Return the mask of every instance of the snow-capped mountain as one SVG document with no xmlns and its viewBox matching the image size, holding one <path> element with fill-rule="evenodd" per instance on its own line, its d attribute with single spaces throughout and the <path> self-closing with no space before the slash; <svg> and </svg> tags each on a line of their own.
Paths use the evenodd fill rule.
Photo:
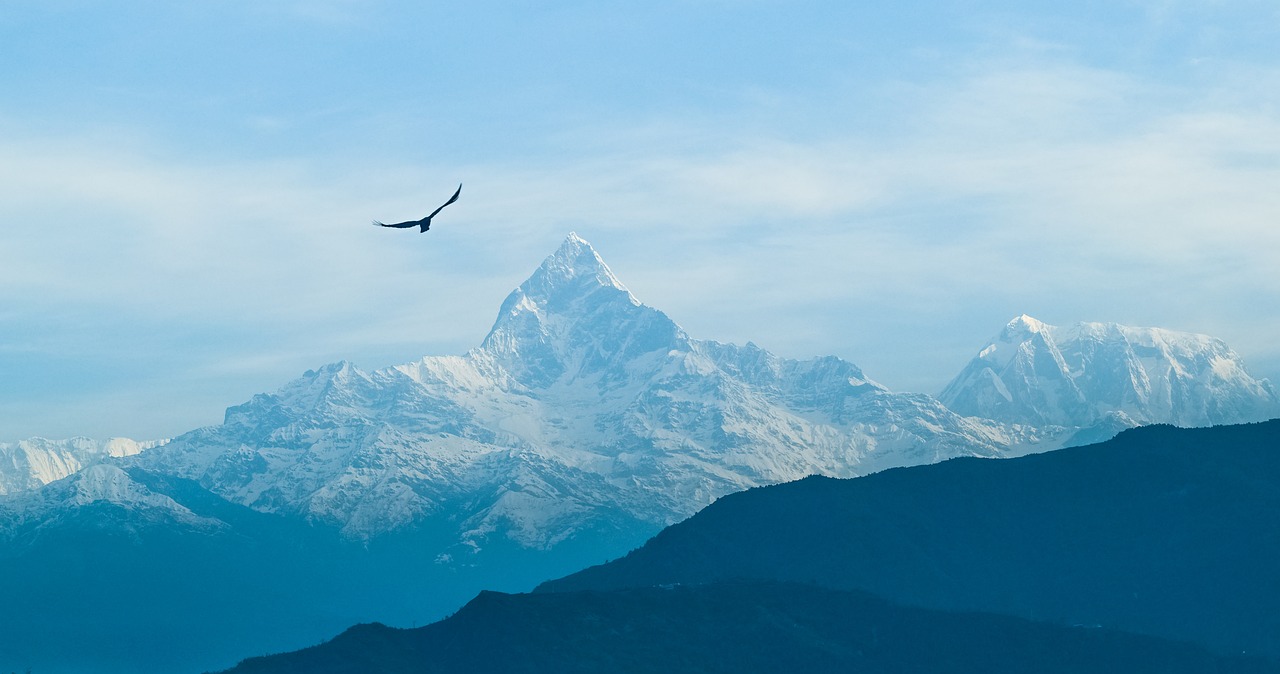
<svg viewBox="0 0 1280 674">
<path fill-rule="evenodd" d="M 153 491 L 136 480 L 119 466 L 103 463 L 95 463 L 42 488 L 7 495 L 0 510 L 0 540 L 48 527 L 57 527 L 64 518 L 78 518 L 85 507 L 104 505 L 114 510 L 120 530 L 128 531 L 140 526 L 178 527 L 210 531 L 227 528 L 226 524 L 212 518 L 200 517 L 168 496 Z"/>
<path fill-rule="evenodd" d="M 1270 382 L 1250 377 L 1238 355 L 1220 340 L 1208 336 L 1153 328 L 1136 328 L 1110 323 L 1080 323 L 1067 327 L 1054 327 L 1022 314 L 1004 327 L 938 396 L 954 412 L 1012 423 L 1035 425 L 1088 426 L 1103 423 L 1119 426 L 1165 423 L 1181 426 L 1202 426 L 1258 421 L 1280 416 L 1280 398 Z"/>
<path fill-rule="evenodd" d="M 629 540 L 688 516 L 723 494 L 812 475 L 849 476 L 963 455 L 1004 456 L 1052 448 L 1145 422 L 1199 425 L 1264 419 L 1280 408 L 1270 383 L 1251 379 L 1226 344 L 1205 336 L 1091 323 L 1058 329 L 1022 315 L 1010 323 L 940 396 L 891 393 L 851 363 L 830 356 L 801 361 L 779 358 L 760 348 L 693 339 L 662 312 L 638 302 L 586 241 L 572 234 L 502 305 L 494 325 L 479 347 L 461 356 L 428 356 L 414 363 L 368 372 L 342 361 L 311 371 L 277 391 L 228 409 L 223 424 L 196 430 L 141 454 L 146 444 L 30 441 L 0 448 L 6 492 L 30 489 L 112 456 L 114 465 L 190 480 L 226 500 L 255 510 L 339 528 L 347 538 L 369 540 L 390 532 L 432 528 L 457 547 L 442 559 L 501 540 L 529 549 L 550 549 L 570 539 L 623 531 Z"/>
<path fill-rule="evenodd" d="M 114 438 L 104 441 L 96 441 L 82 437 L 63 440 L 50 440 L 37 437 L 15 443 L 0 443 L 0 495 L 35 489 L 110 458 L 131 456 L 153 447 L 163 444 L 164 440 L 140 442 L 125 438 Z"/>
<path fill-rule="evenodd" d="M 1043 438 L 1026 429 L 1014 429 L 960 416 L 927 395 L 893 393 L 866 377 L 856 365 L 831 357 L 800 361 L 781 359 L 753 345 L 737 346 L 693 339 L 662 312 L 638 302 L 584 239 L 572 236 L 505 300 L 492 330 L 479 347 L 462 356 L 428 357 L 410 364 L 367 373 L 342 362 L 312 371 L 276 392 L 227 410 L 223 425 L 196 430 L 130 461 L 148 470 L 191 479 L 227 499 L 261 511 L 299 516 L 339 527 L 350 537 L 368 538 L 437 518 L 455 522 L 457 540 L 473 550 L 496 535 L 530 548 L 549 548 L 586 530 L 644 527 L 653 530 L 689 515 L 726 493 L 815 474 L 851 476 L 892 466 L 932 462 L 958 455 L 1002 456 Z"/>
</svg>

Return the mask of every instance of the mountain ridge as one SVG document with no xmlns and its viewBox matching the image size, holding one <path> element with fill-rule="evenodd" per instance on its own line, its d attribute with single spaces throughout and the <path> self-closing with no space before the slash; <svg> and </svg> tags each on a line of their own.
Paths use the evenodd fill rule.
<svg viewBox="0 0 1280 674">
<path fill-rule="evenodd" d="M 366 672 L 376 674 L 507 672 L 666 672 L 713 673 L 797 671 L 883 674 L 924 671 L 947 674 L 1043 672 L 1058 674 L 1103 672 L 1277 672 L 1280 668 L 1259 659 L 1215 656 L 1195 646 L 1097 628 L 1065 627 L 988 614 L 956 614 L 894 604 L 864 593 L 794 583 L 734 581 L 697 586 L 681 585 L 618 590 L 519 595 L 483 592 L 453 616 L 439 623 L 412 630 L 394 630 L 378 624 L 356 626 L 327 643 L 298 652 L 247 659 L 225 674 L 254 674 Z"/>
<path fill-rule="evenodd" d="M 1271 382 L 1250 377 L 1239 356 L 1221 340 L 1205 335 L 1154 328 L 1136 328 L 1113 323 L 1080 322 L 1067 327 L 1051 326 L 1024 314 L 1010 321 L 937 396 L 957 413 L 1011 423 L 1089 427 L 1098 423 L 1115 426 L 1164 423 L 1187 427 L 1260 421 L 1280 416 L 1280 398 Z"/>
<path fill-rule="evenodd" d="M 272 394 L 262 394 L 227 411 L 224 424 L 180 436 L 161 449 L 129 459 L 131 465 L 193 479 L 230 500 L 269 512 L 291 513 L 341 527 L 353 538 L 370 538 L 440 512 L 444 503 L 475 502 L 469 513 L 458 514 L 460 551 L 479 548 L 496 534 L 528 546 L 550 548 L 574 530 L 573 520 L 612 508 L 647 527 L 646 534 L 689 515 L 721 495 L 760 484 L 786 481 L 814 473 L 848 475 L 965 454 L 1008 456 L 1040 442 L 1052 447 L 1067 431 L 1011 427 L 960 417 L 926 395 L 893 393 L 865 376 L 858 366 L 833 357 L 796 361 L 780 358 L 753 345 L 743 347 L 693 339 L 665 314 L 636 300 L 586 241 L 572 233 L 505 301 L 482 345 L 461 356 L 425 357 L 415 362 L 367 373 L 344 361 L 311 371 Z M 466 495 L 489 494 L 485 503 Z"/>
<path fill-rule="evenodd" d="M 538 592 L 600 590 L 741 579 L 771 579 L 866 591 L 896 602 L 941 610 L 984 611 L 1067 624 L 1089 624 L 1197 643 L 1220 653 L 1247 652 L 1280 659 L 1280 577 L 1271 561 L 1280 555 L 1280 528 L 1271 516 L 1280 506 L 1280 419 L 1252 424 L 1189 429 L 1158 425 L 1127 430 L 1108 442 L 998 461 L 962 457 L 936 464 L 898 468 L 851 480 L 818 477 L 733 494 L 663 532 L 623 558 L 539 585 Z"/>
<path fill-rule="evenodd" d="M 68 476 L 87 467 L 109 459 L 130 456 L 165 443 L 168 440 L 138 441 L 127 438 L 116 437 L 103 441 L 98 441 L 84 437 L 76 437 L 60 440 L 53 440 L 41 437 L 34 437 L 14 443 L 0 443 L 0 496 L 35 489 Z"/>
</svg>

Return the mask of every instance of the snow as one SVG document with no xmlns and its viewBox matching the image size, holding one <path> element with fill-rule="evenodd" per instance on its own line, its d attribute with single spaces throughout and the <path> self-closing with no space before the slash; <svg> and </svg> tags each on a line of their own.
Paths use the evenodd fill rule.
<svg viewBox="0 0 1280 674">
<path fill-rule="evenodd" d="M 228 526 L 215 519 L 198 516 L 166 495 L 155 493 L 134 479 L 121 467 L 107 463 L 96 463 L 51 483 L 40 489 L 11 494 L 0 501 L 0 541 L 26 526 L 48 526 L 79 509 L 99 503 L 110 503 L 130 512 L 135 521 L 149 521 L 165 526 L 176 526 L 207 531 L 223 530 Z"/>
<path fill-rule="evenodd" d="M 1006 333 L 1022 333 L 1037 334 L 1045 331 L 1048 326 L 1040 321 L 1025 314 L 1022 314 L 1011 321 L 1006 327 Z"/>
<path fill-rule="evenodd" d="M 1222 341 L 1205 335 L 1107 323 L 1085 322 L 1057 328 L 1023 315 L 1010 322 L 942 392 L 939 398 L 958 413 L 1012 423 L 1085 427 L 1113 421 L 1118 413 L 1134 424 L 1167 423 L 1185 427 L 1264 420 L 1280 414 L 1280 401 L 1268 382 L 1250 377 L 1239 357 Z"/>
<path fill-rule="evenodd" d="M 0 495 L 35 489 L 73 474 L 89 466 L 109 459 L 136 455 L 146 450 L 165 444 L 166 440 L 140 442 L 126 438 L 113 438 L 100 442 L 81 437 L 59 440 L 35 437 L 15 443 L 0 443 Z"/>
</svg>

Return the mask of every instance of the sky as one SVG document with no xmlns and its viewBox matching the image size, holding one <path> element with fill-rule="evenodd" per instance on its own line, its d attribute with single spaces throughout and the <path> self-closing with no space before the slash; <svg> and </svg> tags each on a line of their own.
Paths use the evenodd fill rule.
<svg viewBox="0 0 1280 674">
<path fill-rule="evenodd" d="M 694 337 L 759 345 L 787 358 L 840 355 L 892 390 L 937 393 L 1009 319 L 1024 313 L 1054 325 L 1099 321 L 1211 334 L 1231 344 L 1254 375 L 1280 381 L 1280 6 L 1271 0 L 984 1 L 734 0 L 401 2 L 390 0 L 224 0 L 154 1 L 0 0 L 0 443 L 34 436 L 157 439 L 221 421 L 224 410 L 326 363 L 344 359 L 368 370 L 474 348 L 484 338 L 504 298 L 573 230 L 590 242 L 638 299 L 665 312 Z M 371 228 L 370 220 L 415 220 L 442 202 L 460 182 L 464 192 L 427 233 Z"/>
</svg>

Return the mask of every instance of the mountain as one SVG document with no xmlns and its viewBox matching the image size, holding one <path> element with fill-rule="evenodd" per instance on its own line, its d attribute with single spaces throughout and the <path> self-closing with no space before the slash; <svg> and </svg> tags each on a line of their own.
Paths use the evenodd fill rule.
<svg viewBox="0 0 1280 674">
<path fill-rule="evenodd" d="M 65 519 L 77 517 L 83 508 L 109 504 L 112 508 L 129 514 L 128 528 L 151 526 L 216 529 L 225 525 L 219 520 L 201 517 L 164 494 L 155 492 L 135 480 L 126 471 L 115 465 L 99 463 L 87 467 L 42 489 L 17 493 L 8 497 L 0 514 L 0 534 L 8 534 L 9 539 L 19 538 L 21 534 L 37 534 L 44 530 L 57 528 Z"/>
<path fill-rule="evenodd" d="M 100 442 L 81 437 L 57 441 L 37 437 L 15 443 L 0 443 L 0 496 L 7 494 L 34 489 L 72 474 L 87 466 L 96 464 L 113 457 L 117 458 L 133 455 L 160 445 L 165 441 L 140 442 L 125 438 L 112 438 L 104 442 Z"/>
<path fill-rule="evenodd" d="M 465 558 L 498 540 L 545 551 L 578 536 L 611 536 L 631 545 L 730 492 L 816 474 L 852 476 L 893 466 L 931 462 L 959 455 L 1004 456 L 1041 442 L 1052 447 L 1062 432 L 1009 427 L 959 416 L 929 396 L 889 392 L 851 363 L 832 357 L 800 361 L 779 358 L 751 344 L 744 347 L 692 339 L 666 315 L 637 301 L 584 239 L 572 236 L 503 302 L 494 326 L 479 347 L 461 356 L 427 357 L 409 364 L 366 373 L 345 361 L 312 371 L 276 392 L 229 409 L 222 425 L 193 431 L 127 462 L 149 471 L 191 479 L 226 499 L 260 511 L 298 517 L 340 529 L 349 539 L 366 540 L 433 521 L 451 522 L 451 547 L 441 559 Z"/>
<path fill-rule="evenodd" d="M 938 398 L 957 413 L 1015 424 L 1118 428 L 1162 422 L 1179 426 L 1202 426 L 1260 421 L 1280 416 L 1280 397 L 1270 382 L 1250 377 L 1238 355 L 1220 340 L 1208 336 L 1151 328 L 1134 328 L 1111 323 L 1080 323 L 1066 328 L 1054 327 L 1023 314 L 1008 323 L 944 389 Z"/>
<path fill-rule="evenodd" d="M 999 461 L 963 458 L 926 466 L 896 469 L 848 481 L 817 477 L 727 496 L 688 520 L 668 528 L 627 557 L 539 586 L 542 592 L 603 591 L 677 584 L 694 585 L 740 579 L 804 582 L 831 588 L 863 590 L 906 605 L 949 611 L 983 611 L 1066 625 L 1092 625 L 1194 643 L 1222 654 L 1250 653 L 1280 660 L 1280 523 L 1280 420 L 1256 424 L 1193 429 L 1153 426 L 1129 430 L 1106 443 Z"/>
<path fill-rule="evenodd" d="M 848 476 L 961 455 L 1002 456 L 1059 445 L 1069 431 L 1010 426 L 959 416 L 928 395 L 893 393 L 838 357 L 786 360 L 751 344 L 740 346 L 693 339 L 666 315 L 637 301 L 587 242 L 572 234 L 503 304 L 491 331 L 478 347 L 461 356 L 436 356 L 368 373 L 345 361 L 318 368 L 277 390 L 228 409 L 222 424 L 192 431 L 138 454 L 103 458 L 93 469 L 0 497 L 0 596 L 16 597 L 11 613 L 0 612 L 0 668 L 54 672 L 180 671 L 230 665 L 235 655 L 300 647 L 359 622 L 375 620 L 404 625 L 441 618 L 483 588 L 513 592 L 621 554 L 729 492 L 820 474 Z M 128 638 L 119 637 L 120 620 L 128 620 Z"/>
<path fill-rule="evenodd" d="M 626 673 L 859 672 L 869 674 L 924 672 L 945 674 L 1145 672 L 1167 674 L 1181 673 L 1278 672 L 1280 667 L 1262 660 L 1216 656 L 1190 645 L 1094 628 L 1064 627 L 987 614 L 945 612 L 894 605 L 866 594 L 791 583 L 732 582 L 726 583 L 524 595 L 483 593 L 446 621 L 414 630 L 397 630 L 378 625 L 359 625 L 326 644 L 295 653 L 246 660 L 228 674 L 325 674 L 530 673 L 611 672 Z"/>
</svg>

